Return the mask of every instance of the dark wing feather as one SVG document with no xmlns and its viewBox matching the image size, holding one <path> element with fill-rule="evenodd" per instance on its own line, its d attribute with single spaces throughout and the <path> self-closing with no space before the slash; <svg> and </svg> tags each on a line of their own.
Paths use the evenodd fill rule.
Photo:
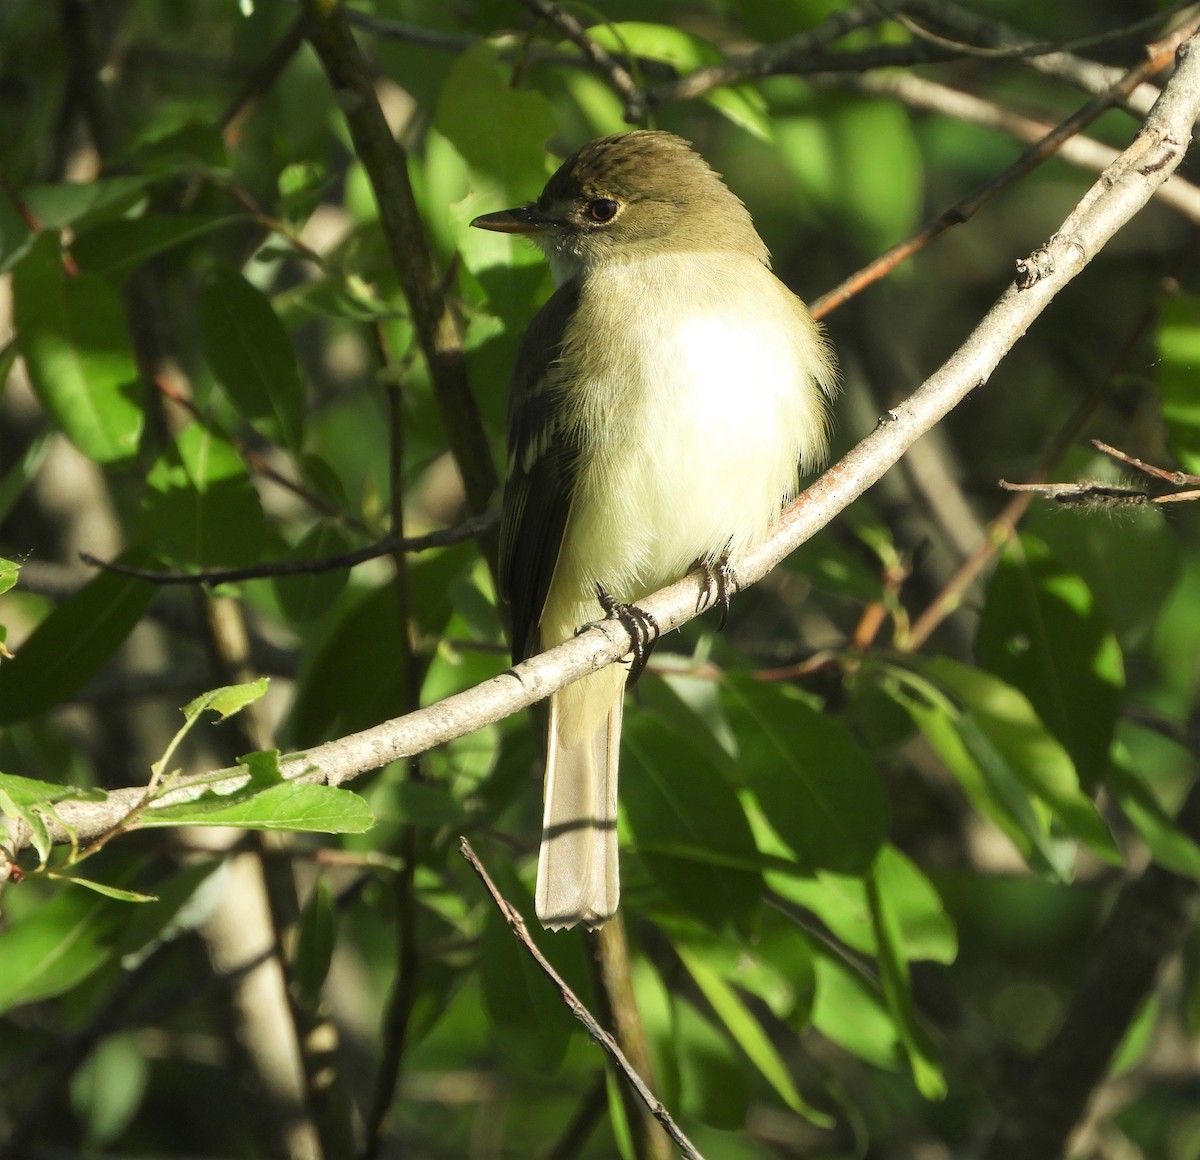
<svg viewBox="0 0 1200 1160">
<path fill-rule="evenodd" d="M 556 564 L 569 510 L 580 450 L 578 433 L 569 429 L 563 417 L 564 387 L 558 361 L 567 327 L 579 304 L 578 282 L 560 287 L 534 318 L 522 342 L 510 384 L 508 406 L 508 473 L 504 492 L 500 538 L 500 591 L 512 604 L 512 647 L 514 662 L 538 652 L 538 625 Z"/>
</svg>

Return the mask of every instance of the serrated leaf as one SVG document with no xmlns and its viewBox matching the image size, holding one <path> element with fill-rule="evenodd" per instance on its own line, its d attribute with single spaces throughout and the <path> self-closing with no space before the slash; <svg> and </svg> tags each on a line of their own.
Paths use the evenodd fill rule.
<svg viewBox="0 0 1200 1160">
<path fill-rule="evenodd" d="M 103 801 L 106 795 L 103 790 L 45 782 L 17 775 L 0 773 L 0 791 L 6 794 L 15 805 L 26 806 L 59 801 L 68 799 L 96 801 Z"/>
<path fill-rule="evenodd" d="M 0 595 L 14 587 L 18 580 L 19 576 L 20 565 L 14 561 L 0 558 Z"/>
<path fill-rule="evenodd" d="M 887 810 L 881 782 L 869 758 L 843 725 L 817 712 L 785 686 L 728 678 L 722 688 L 722 702 L 737 740 L 744 775 L 775 831 L 791 848 L 803 864 L 848 873 L 859 872 L 872 862 L 886 834 Z"/>
<path fill-rule="evenodd" d="M 137 450 L 143 423 L 139 375 L 126 320 L 124 304 L 116 288 L 98 275 L 82 272 L 70 277 L 64 268 L 57 235 L 47 233 L 40 236 L 13 272 L 13 307 L 18 343 L 37 397 L 58 426 L 85 455 L 101 464 L 116 464 L 131 460 Z"/>
<path fill-rule="evenodd" d="M 211 710 L 219 715 L 220 720 L 224 720 L 263 697 L 267 692 L 269 685 L 269 678 L 261 677 L 254 681 L 215 689 L 202 694 L 189 703 L 182 710 L 187 721 L 193 721 L 206 710 Z"/>
<path fill-rule="evenodd" d="M 211 368 L 242 415 L 292 451 L 299 451 L 303 440 L 305 398 L 295 354 L 287 334 L 266 297 L 235 270 L 219 268 L 198 295 L 197 311 L 204 354 Z"/>
<path fill-rule="evenodd" d="M 332 833 L 364 833 L 375 823 L 372 813 L 364 799 L 351 791 L 327 786 L 284 783 L 249 795 L 238 793 L 227 795 L 208 793 L 191 802 L 148 808 L 138 819 L 139 828 L 186 825 L 205 826 L 228 826 L 252 829 Z"/>
<path fill-rule="evenodd" d="M 144 581 L 104 571 L 52 611 L 23 644 L 16 656 L 0 665 L 0 725 L 28 719 L 72 697 L 95 675 L 142 617 L 155 593 L 154 586 Z M 146 563 L 143 556 L 127 553 L 120 558 L 122 563 L 137 565 Z"/>
</svg>

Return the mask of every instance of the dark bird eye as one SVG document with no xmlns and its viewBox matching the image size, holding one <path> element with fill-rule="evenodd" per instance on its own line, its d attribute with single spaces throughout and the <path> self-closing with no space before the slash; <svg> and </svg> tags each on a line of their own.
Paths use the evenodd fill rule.
<svg viewBox="0 0 1200 1160">
<path fill-rule="evenodd" d="M 615 200 L 604 198 L 595 198 L 587 204 L 587 213 L 591 221 L 602 224 L 611 221 L 618 212 L 619 206 Z"/>
</svg>

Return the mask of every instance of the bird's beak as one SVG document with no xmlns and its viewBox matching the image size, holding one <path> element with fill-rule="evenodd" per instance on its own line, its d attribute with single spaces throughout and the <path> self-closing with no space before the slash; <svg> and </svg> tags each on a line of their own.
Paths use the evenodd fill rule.
<svg viewBox="0 0 1200 1160">
<path fill-rule="evenodd" d="M 539 210 L 534 205 L 498 211 L 477 217 L 469 224 L 474 227 L 497 232 L 528 235 L 553 230 L 559 223 L 549 215 Z"/>
</svg>

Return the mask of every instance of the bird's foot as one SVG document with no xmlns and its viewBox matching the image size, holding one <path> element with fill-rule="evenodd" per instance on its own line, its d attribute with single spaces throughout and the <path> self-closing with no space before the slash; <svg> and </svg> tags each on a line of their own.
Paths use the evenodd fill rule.
<svg viewBox="0 0 1200 1160">
<path fill-rule="evenodd" d="M 717 631 L 723 630 L 727 623 L 732 593 L 736 585 L 736 575 L 730 563 L 730 553 L 728 547 L 715 561 L 707 558 L 699 559 L 696 566 L 703 570 L 705 575 L 705 594 L 720 610 Z"/>
<path fill-rule="evenodd" d="M 644 670 L 654 646 L 662 633 L 654 616 L 634 604 L 617 601 L 602 584 L 596 583 L 597 597 L 607 617 L 618 620 L 630 634 L 632 659 L 627 684 L 630 688 L 634 685 Z"/>
</svg>

